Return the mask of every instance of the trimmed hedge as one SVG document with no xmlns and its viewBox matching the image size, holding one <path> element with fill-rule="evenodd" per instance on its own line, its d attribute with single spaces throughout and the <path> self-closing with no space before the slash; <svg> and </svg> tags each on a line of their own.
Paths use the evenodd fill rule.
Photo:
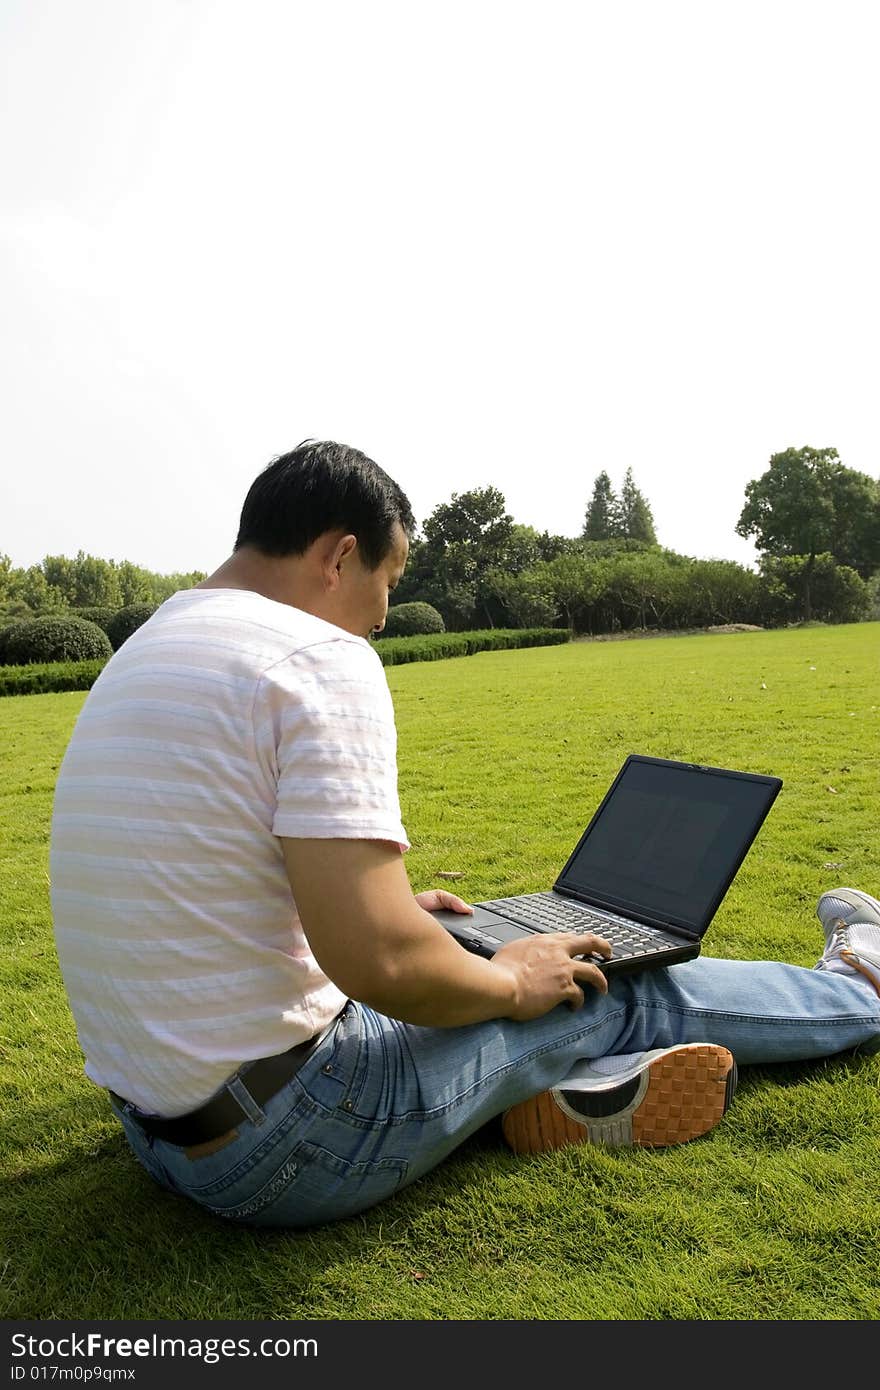
<svg viewBox="0 0 880 1390">
<path fill-rule="evenodd" d="M 433 634 L 410 638 L 390 639 L 377 644 L 375 648 L 384 666 L 468 655 L 483 651 L 566 643 L 571 639 L 567 629 L 526 629 L 518 630 L 494 629 L 467 633 Z M 105 659 L 93 661 L 37 664 L 0 668 L 0 696 L 84 690 L 90 689 L 105 664 Z"/>
<path fill-rule="evenodd" d="M 113 615 L 107 626 L 107 633 L 114 652 L 156 611 L 156 604 L 135 603 L 117 610 Z"/>
<path fill-rule="evenodd" d="M 90 661 L 35 664 L 0 667 L 0 697 L 5 696 L 89 690 L 106 664 L 105 660 L 98 659 Z"/>
<path fill-rule="evenodd" d="M 113 653 L 108 635 L 95 624 L 79 618 L 67 616 L 47 616 L 19 623 L 5 632 L 3 645 L 6 665 L 23 665 L 35 663 L 105 660 Z"/>
<path fill-rule="evenodd" d="M 385 666 L 417 661 L 434 660 L 470 655 L 483 651 L 503 650 L 568 643 L 571 635 L 567 628 L 537 628 L 533 629 L 493 629 L 454 633 L 431 634 L 413 637 L 384 639 L 375 643 L 375 650 Z"/>
<path fill-rule="evenodd" d="M 429 603 L 417 601 L 398 604 L 389 608 L 383 633 L 377 634 L 381 640 L 398 637 L 405 637 L 445 632 L 445 624 L 441 613 Z"/>
</svg>

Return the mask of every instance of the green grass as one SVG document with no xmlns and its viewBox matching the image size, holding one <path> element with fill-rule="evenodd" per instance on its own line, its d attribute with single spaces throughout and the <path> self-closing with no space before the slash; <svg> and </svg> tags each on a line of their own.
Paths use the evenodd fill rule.
<svg viewBox="0 0 880 1390">
<path fill-rule="evenodd" d="M 57 969 L 48 904 L 48 834 L 54 776 L 84 694 L 21 696 L 0 705 L 0 921 L 2 925 L 0 1040 L 0 1316 L 9 1318 L 286 1319 L 876 1319 L 880 1314 L 880 1063 L 877 1058 L 745 1070 L 731 1111 L 711 1134 L 687 1146 L 654 1152 L 574 1149 L 524 1160 L 509 1154 L 492 1125 L 412 1189 L 361 1217 L 306 1234 L 235 1230 L 157 1190 L 130 1156 L 102 1093 L 87 1082 Z M 437 872 L 461 874 L 451 885 L 467 898 L 547 887 L 626 754 L 632 751 L 779 774 L 786 785 L 711 926 L 709 953 L 813 964 L 822 938 L 814 913 L 818 893 L 840 882 L 880 890 L 878 824 L 880 729 L 880 627 L 871 625 L 537 648 L 388 669 L 400 730 L 401 799 L 413 846 L 407 861 L 414 890 L 438 885 Z"/>
</svg>

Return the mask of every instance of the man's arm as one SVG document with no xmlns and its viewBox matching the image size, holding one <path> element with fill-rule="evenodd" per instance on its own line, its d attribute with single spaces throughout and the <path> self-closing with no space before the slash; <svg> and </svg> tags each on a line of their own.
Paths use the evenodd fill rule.
<svg viewBox="0 0 880 1390">
<path fill-rule="evenodd" d="M 562 1003 L 579 1008 L 585 997 L 578 981 L 606 992 L 606 978 L 594 963 L 577 958 L 576 953 L 597 951 L 610 957 L 611 949 L 599 936 L 541 935 L 504 945 L 490 961 L 465 951 L 415 900 L 398 846 L 375 840 L 281 838 L 289 880 L 307 938 L 321 968 L 345 994 L 383 1013 L 409 1023 L 430 1026 L 456 1026 L 502 1017 L 523 1020 L 540 1016 Z"/>
</svg>

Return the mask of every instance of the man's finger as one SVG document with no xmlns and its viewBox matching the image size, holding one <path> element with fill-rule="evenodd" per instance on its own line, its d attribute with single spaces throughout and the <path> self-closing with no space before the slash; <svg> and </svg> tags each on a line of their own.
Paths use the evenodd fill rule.
<svg viewBox="0 0 880 1390">
<path fill-rule="evenodd" d="M 595 988 L 599 993 L 604 994 L 608 993 L 608 980 L 598 965 L 584 960 L 575 960 L 573 964 L 573 972 L 575 980 L 588 984 Z"/>
<path fill-rule="evenodd" d="M 565 1002 L 568 1008 L 573 1011 L 580 1009 L 583 1005 L 585 1000 L 584 992 L 574 981 L 567 995 Z"/>
<path fill-rule="evenodd" d="M 473 907 L 458 896 L 446 890 L 438 890 L 438 896 L 442 905 L 448 909 L 462 913 L 473 914 Z"/>
<path fill-rule="evenodd" d="M 576 956 L 596 953 L 607 959 L 611 958 L 613 951 L 611 944 L 605 938 L 593 933 L 580 933 L 569 932 L 555 934 L 565 946 L 570 955 Z"/>
</svg>

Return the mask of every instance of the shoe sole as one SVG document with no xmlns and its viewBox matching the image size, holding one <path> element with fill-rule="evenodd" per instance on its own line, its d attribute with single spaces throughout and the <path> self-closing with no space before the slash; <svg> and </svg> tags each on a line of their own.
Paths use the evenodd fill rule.
<svg viewBox="0 0 880 1390">
<path fill-rule="evenodd" d="M 538 1153 L 584 1143 L 596 1143 L 615 1148 L 628 1146 L 663 1147 L 683 1143 L 704 1135 L 718 1123 L 730 1105 L 736 1088 L 737 1072 L 734 1056 L 724 1047 L 707 1044 L 692 1044 L 676 1047 L 648 1064 L 639 1077 L 634 1095 L 631 1082 L 620 1086 L 622 1108 L 607 1114 L 608 1093 L 602 1098 L 600 1115 L 578 1114 L 565 1102 L 563 1089 L 551 1090 L 511 1108 L 502 1117 L 504 1139 L 516 1154 Z M 589 1105 L 591 1092 L 569 1092 L 580 1106 Z"/>
</svg>

